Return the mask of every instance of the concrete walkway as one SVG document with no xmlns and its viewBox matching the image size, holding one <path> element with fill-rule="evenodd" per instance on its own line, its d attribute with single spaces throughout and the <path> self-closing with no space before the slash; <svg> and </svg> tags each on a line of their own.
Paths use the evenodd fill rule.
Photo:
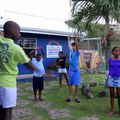
<svg viewBox="0 0 120 120">
<path fill-rule="evenodd" d="M 12 120 L 20 120 L 15 114 L 13 111 Z"/>
</svg>

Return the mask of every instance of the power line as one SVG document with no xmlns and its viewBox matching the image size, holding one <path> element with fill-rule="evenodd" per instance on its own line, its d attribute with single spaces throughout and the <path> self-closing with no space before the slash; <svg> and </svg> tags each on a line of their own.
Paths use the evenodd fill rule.
<svg viewBox="0 0 120 120">
<path fill-rule="evenodd" d="M 6 10 L 5 11 L 5 12 L 17 14 L 22 15 L 34 17 L 42 18 L 51 20 L 60 21 L 61 21 L 61 20 L 53 18 L 46 17 L 37 15 L 29 14 L 27 13 L 17 12 Z"/>
</svg>

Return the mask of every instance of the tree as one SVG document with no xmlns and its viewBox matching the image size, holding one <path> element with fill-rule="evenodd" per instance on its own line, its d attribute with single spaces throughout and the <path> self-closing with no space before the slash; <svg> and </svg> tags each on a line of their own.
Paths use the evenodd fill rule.
<svg viewBox="0 0 120 120">
<path fill-rule="evenodd" d="M 104 35 L 105 31 L 104 27 L 106 27 L 104 25 L 100 24 L 91 24 L 91 28 L 87 30 L 87 37 L 92 38 L 96 37 L 100 37 Z"/>
<path fill-rule="evenodd" d="M 108 57 L 110 57 L 110 39 L 109 39 L 112 34 L 110 26 L 110 21 L 117 21 L 118 23 L 120 16 L 119 18 L 120 14 L 120 0 L 72 0 L 73 2 L 72 10 L 72 14 L 73 22 L 77 24 L 78 26 L 80 22 L 84 22 L 86 27 L 84 28 L 86 29 L 90 29 L 91 27 L 91 23 L 97 23 L 101 18 L 105 20 L 105 27 L 104 40 L 106 41 L 105 48 L 106 65 L 106 69 L 108 66 Z"/>
</svg>

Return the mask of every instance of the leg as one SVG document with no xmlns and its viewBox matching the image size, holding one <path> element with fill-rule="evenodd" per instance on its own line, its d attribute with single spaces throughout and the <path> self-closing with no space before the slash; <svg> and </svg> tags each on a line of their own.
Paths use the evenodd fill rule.
<svg viewBox="0 0 120 120">
<path fill-rule="evenodd" d="M 37 100 L 37 95 L 38 85 L 38 81 L 39 81 L 38 77 L 35 77 L 34 75 L 33 80 L 33 90 L 34 96 L 34 100 Z"/>
<path fill-rule="evenodd" d="M 39 80 L 39 100 L 42 101 L 43 101 L 42 96 L 42 92 L 44 88 L 44 81 L 43 77 L 40 77 Z"/>
<path fill-rule="evenodd" d="M 62 73 L 59 73 L 59 83 L 61 89 L 62 86 Z"/>
<path fill-rule="evenodd" d="M 70 85 L 69 88 L 69 98 L 72 98 L 72 85 Z"/>
<path fill-rule="evenodd" d="M 75 91 L 76 95 L 75 102 L 79 103 L 80 101 L 79 96 L 78 98 L 79 94 L 78 96 L 79 91 L 79 87 L 80 86 L 76 85 L 76 90 Z"/>
<path fill-rule="evenodd" d="M 71 102 L 72 100 L 72 91 L 73 79 L 73 71 L 69 70 L 69 78 L 68 82 L 69 86 L 69 98 L 65 100 L 67 101 L 65 102 Z"/>
<path fill-rule="evenodd" d="M 71 102 L 72 100 L 72 85 L 69 85 L 69 98 L 66 99 L 66 102 Z"/>
<path fill-rule="evenodd" d="M 69 86 L 68 83 L 68 77 L 66 73 L 64 73 L 64 76 L 66 80 L 67 85 Z"/>
<path fill-rule="evenodd" d="M 1 104 L 0 107 L 0 120 L 3 120 L 3 109 Z"/>
<path fill-rule="evenodd" d="M 42 90 L 39 90 L 39 100 L 42 101 L 43 101 L 42 96 Z"/>
<path fill-rule="evenodd" d="M 119 112 L 120 114 L 120 88 L 116 88 L 117 95 L 118 99 L 118 102 Z"/>
<path fill-rule="evenodd" d="M 115 88 L 113 87 L 109 87 L 110 91 L 110 99 L 111 109 L 109 115 L 111 116 L 113 114 L 114 110 L 114 102 L 115 90 L 114 92 Z"/>
<path fill-rule="evenodd" d="M 12 120 L 12 108 L 3 108 L 3 120 Z"/>
<path fill-rule="evenodd" d="M 34 99 L 37 100 L 37 90 L 35 89 L 33 89 L 34 95 Z"/>
<path fill-rule="evenodd" d="M 80 86 L 76 85 L 76 91 L 75 89 L 76 98 L 78 98 L 79 87 Z"/>
</svg>

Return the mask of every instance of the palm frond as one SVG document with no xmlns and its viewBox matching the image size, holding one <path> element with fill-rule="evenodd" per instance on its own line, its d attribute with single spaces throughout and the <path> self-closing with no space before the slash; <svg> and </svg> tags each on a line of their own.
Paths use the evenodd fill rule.
<svg viewBox="0 0 120 120">
<path fill-rule="evenodd" d="M 85 28 L 89 28 L 90 25 L 88 24 L 95 23 L 96 23 L 102 18 L 106 19 L 107 22 L 114 20 L 118 21 L 119 19 L 120 21 L 120 0 L 73 0 L 72 12 L 72 16 L 74 20 L 72 21 L 79 22 L 86 22 L 86 26 L 88 26 Z"/>
</svg>

